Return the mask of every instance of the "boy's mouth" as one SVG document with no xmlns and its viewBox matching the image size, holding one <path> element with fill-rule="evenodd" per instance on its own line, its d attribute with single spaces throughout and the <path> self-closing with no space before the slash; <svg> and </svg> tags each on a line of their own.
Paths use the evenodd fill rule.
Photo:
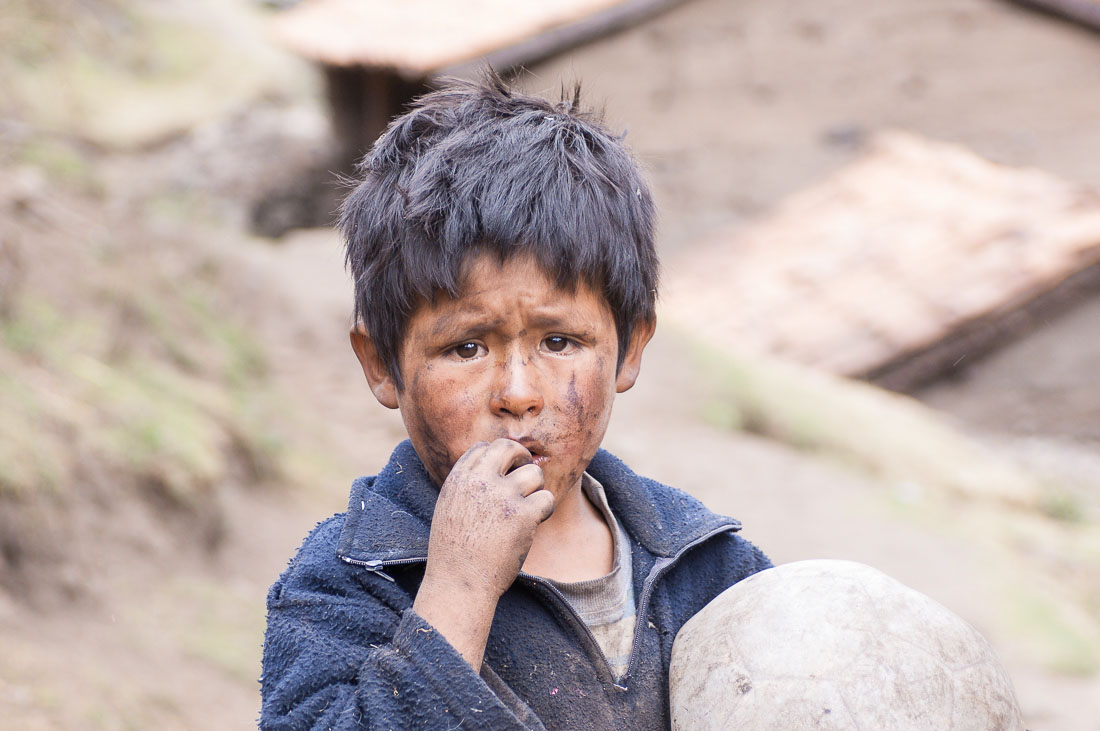
<svg viewBox="0 0 1100 731">
<path fill-rule="evenodd" d="M 511 438 L 526 448 L 531 455 L 533 464 L 541 468 L 550 460 L 550 456 L 544 453 L 541 444 L 532 439 L 526 438 Z"/>
</svg>

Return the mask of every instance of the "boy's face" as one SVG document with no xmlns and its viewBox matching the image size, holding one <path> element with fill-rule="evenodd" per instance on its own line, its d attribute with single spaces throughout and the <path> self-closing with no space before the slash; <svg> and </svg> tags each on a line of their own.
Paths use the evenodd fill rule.
<svg viewBox="0 0 1100 731">
<path fill-rule="evenodd" d="M 377 358 L 367 334 L 353 330 L 352 342 L 378 400 L 389 407 L 399 407 L 410 438 L 436 484 L 442 484 L 457 460 L 476 442 L 508 437 L 525 445 L 544 472 L 546 488 L 559 497 L 575 485 L 600 445 L 608 423 L 615 394 L 631 388 L 637 375 L 643 349 L 653 331 L 653 323 L 639 323 L 618 375 L 616 369 L 618 342 L 613 316 L 601 296 L 582 283 L 574 294 L 556 288 L 531 256 L 523 256 L 499 265 L 495 258 L 482 255 L 471 261 L 462 297 L 420 306 L 410 320 L 398 363 L 406 386 L 399 393 Z"/>
</svg>

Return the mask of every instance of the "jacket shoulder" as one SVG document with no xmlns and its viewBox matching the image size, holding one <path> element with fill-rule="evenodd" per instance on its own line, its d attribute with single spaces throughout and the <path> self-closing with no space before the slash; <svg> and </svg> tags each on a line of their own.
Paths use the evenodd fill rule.
<svg viewBox="0 0 1100 731">
<path fill-rule="evenodd" d="M 282 574 L 268 592 L 268 605 L 272 606 L 291 597 L 312 594 L 335 595 L 347 595 L 355 583 L 349 566 L 337 557 L 337 546 L 345 520 L 345 513 L 338 513 L 318 523 L 306 537 Z"/>
<path fill-rule="evenodd" d="M 661 557 L 672 557 L 694 544 L 720 532 L 740 530 L 740 522 L 730 517 L 713 513 L 697 499 L 683 491 L 635 473 L 620 460 L 601 449 L 590 463 L 588 471 L 604 486 L 612 509 L 630 533 L 653 555 Z"/>
</svg>

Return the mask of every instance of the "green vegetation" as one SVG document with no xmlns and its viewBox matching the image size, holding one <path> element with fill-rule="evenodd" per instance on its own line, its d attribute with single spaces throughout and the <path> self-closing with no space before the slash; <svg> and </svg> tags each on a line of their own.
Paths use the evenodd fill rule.
<svg viewBox="0 0 1100 731">
<path fill-rule="evenodd" d="M 201 148 L 241 114 L 312 88 L 303 64 L 288 59 L 267 40 L 254 3 L 210 1 L 148 3 L 130 0 L 7 0 L 0 20 L 0 307 L 0 615 L 18 617 L 0 641 L 0 686 L 11 689 L 11 724 L 73 728 L 174 728 L 187 726 L 194 713 L 180 689 L 205 682 L 230 696 L 254 694 L 263 624 L 263 587 L 236 579 L 255 566 L 221 570 L 240 501 L 235 486 L 258 486 L 260 490 L 315 485 L 332 472 L 332 452 L 323 435 L 273 383 L 265 347 L 248 330 L 245 317 L 279 297 L 243 287 L 214 241 L 232 246 L 245 238 L 220 218 L 203 216 L 210 194 L 203 157 L 179 176 L 173 163 L 184 148 Z M 188 136 L 210 122 L 216 134 L 193 142 Z"/>
<path fill-rule="evenodd" d="M 698 341 L 692 341 L 695 359 L 715 395 L 703 415 L 713 423 L 728 428 L 740 429 L 772 438 L 799 449 L 816 452 L 848 464 L 892 485 L 912 485 L 922 488 L 937 488 L 959 496 L 992 500 L 1023 507 L 1037 507 L 1042 491 L 1039 480 L 946 422 L 943 417 L 913 399 L 870 386 L 770 359 L 739 357 L 719 351 Z"/>
<path fill-rule="evenodd" d="M 127 180 L 125 174 L 140 175 L 140 165 L 112 172 L 111 162 L 189 131 L 261 97 L 276 98 L 302 81 L 301 68 L 269 45 L 250 5 L 203 0 L 192 3 L 141 3 L 130 0 L 11 0 L 4 4 L 0 39 L 0 115 L 16 123 L 0 147 L 0 286 L 5 287 L 0 323 L 0 497 L 51 495 L 65 500 L 83 480 L 131 486 L 179 505 L 196 506 L 221 482 L 286 482 L 288 465 L 317 465 L 313 456 L 285 448 L 290 409 L 269 384 L 264 350 L 229 313 L 234 286 L 198 248 L 194 197 L 201 193 Z M 184 263 L 185 275 L 165 272 L 164 258 Z"/>
<path fill-rule="evenodd" d="M 92 193 L 101 192 L 88 159 L 77 146 L 65 140 L 41 135 L 28 140 L 19 147 L 17 161 L 41 169 L 49 179 L 77 187 Z"/>
<path fill-rule="evenodd" d="M 0 380 L 0 397 L 6 406 L 0 413 L 0 490 L 15 494 L 30 490 L 64 490 L 80 460 L 91 460 L 142 485 L 161 491 L 179 503 L 187 503 L 230 476 L 261 481 L 279 477 L 283 437 L 274 429 L 277 399 L 265 382 L 265 362 L 259 346 L 240 328 L 215 315 L 210 293 L 196 285 L 178 299 L 153 300 L 151 293 L 118 294 L 117 310 L 133 309 L 145 315 L 129 325 L 124 337 L 139 343 L 117 353 L 105 336 L 110 309 L 65 319 L 46 301 L 26 300 L 1 330 L 7 353 L 0 353 L 4 375 Z"/>
<path fill-rule="evenodd" d="M 1040 498 L 1039 506 L 1043 513 L 1057 520 L 1073 523 L 1079 523 L 1085 521 L 1085 510 L 1079 497 L 1059 486 L 1053 485 L 1045 488 Z"/>
<path fill-rule="evenodd" d="M 1095 622 L 1075 611 L 1073 603 L 1059 600 L 1049 594 L 1020 586 L 1013 591 L 1009 599 L 1010 621 L 1022 644 L 1045 665 L 1055 671 L 1071 675 L 1090 676 L 1100 671 L 1100 637 Z"/>
</svg>

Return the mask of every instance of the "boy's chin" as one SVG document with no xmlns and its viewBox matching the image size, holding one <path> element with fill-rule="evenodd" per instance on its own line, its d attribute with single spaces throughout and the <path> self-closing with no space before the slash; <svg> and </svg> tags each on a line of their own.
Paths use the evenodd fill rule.
<svg viewBox="0 0 1100 731">
<path fill-rule="evenodd" d="M 544 488 L 549 490 L 554 494 L 555 498 L 559 498 L 580 485 L 583 469 L 579 466 L 571 473 L 562 474 L 553 469 L 550 469 L 548 464 L 548 468 L 544 470 L 545 481 Z M 577 477 L 572 477 L 573 473 Z"/>
</svg>

